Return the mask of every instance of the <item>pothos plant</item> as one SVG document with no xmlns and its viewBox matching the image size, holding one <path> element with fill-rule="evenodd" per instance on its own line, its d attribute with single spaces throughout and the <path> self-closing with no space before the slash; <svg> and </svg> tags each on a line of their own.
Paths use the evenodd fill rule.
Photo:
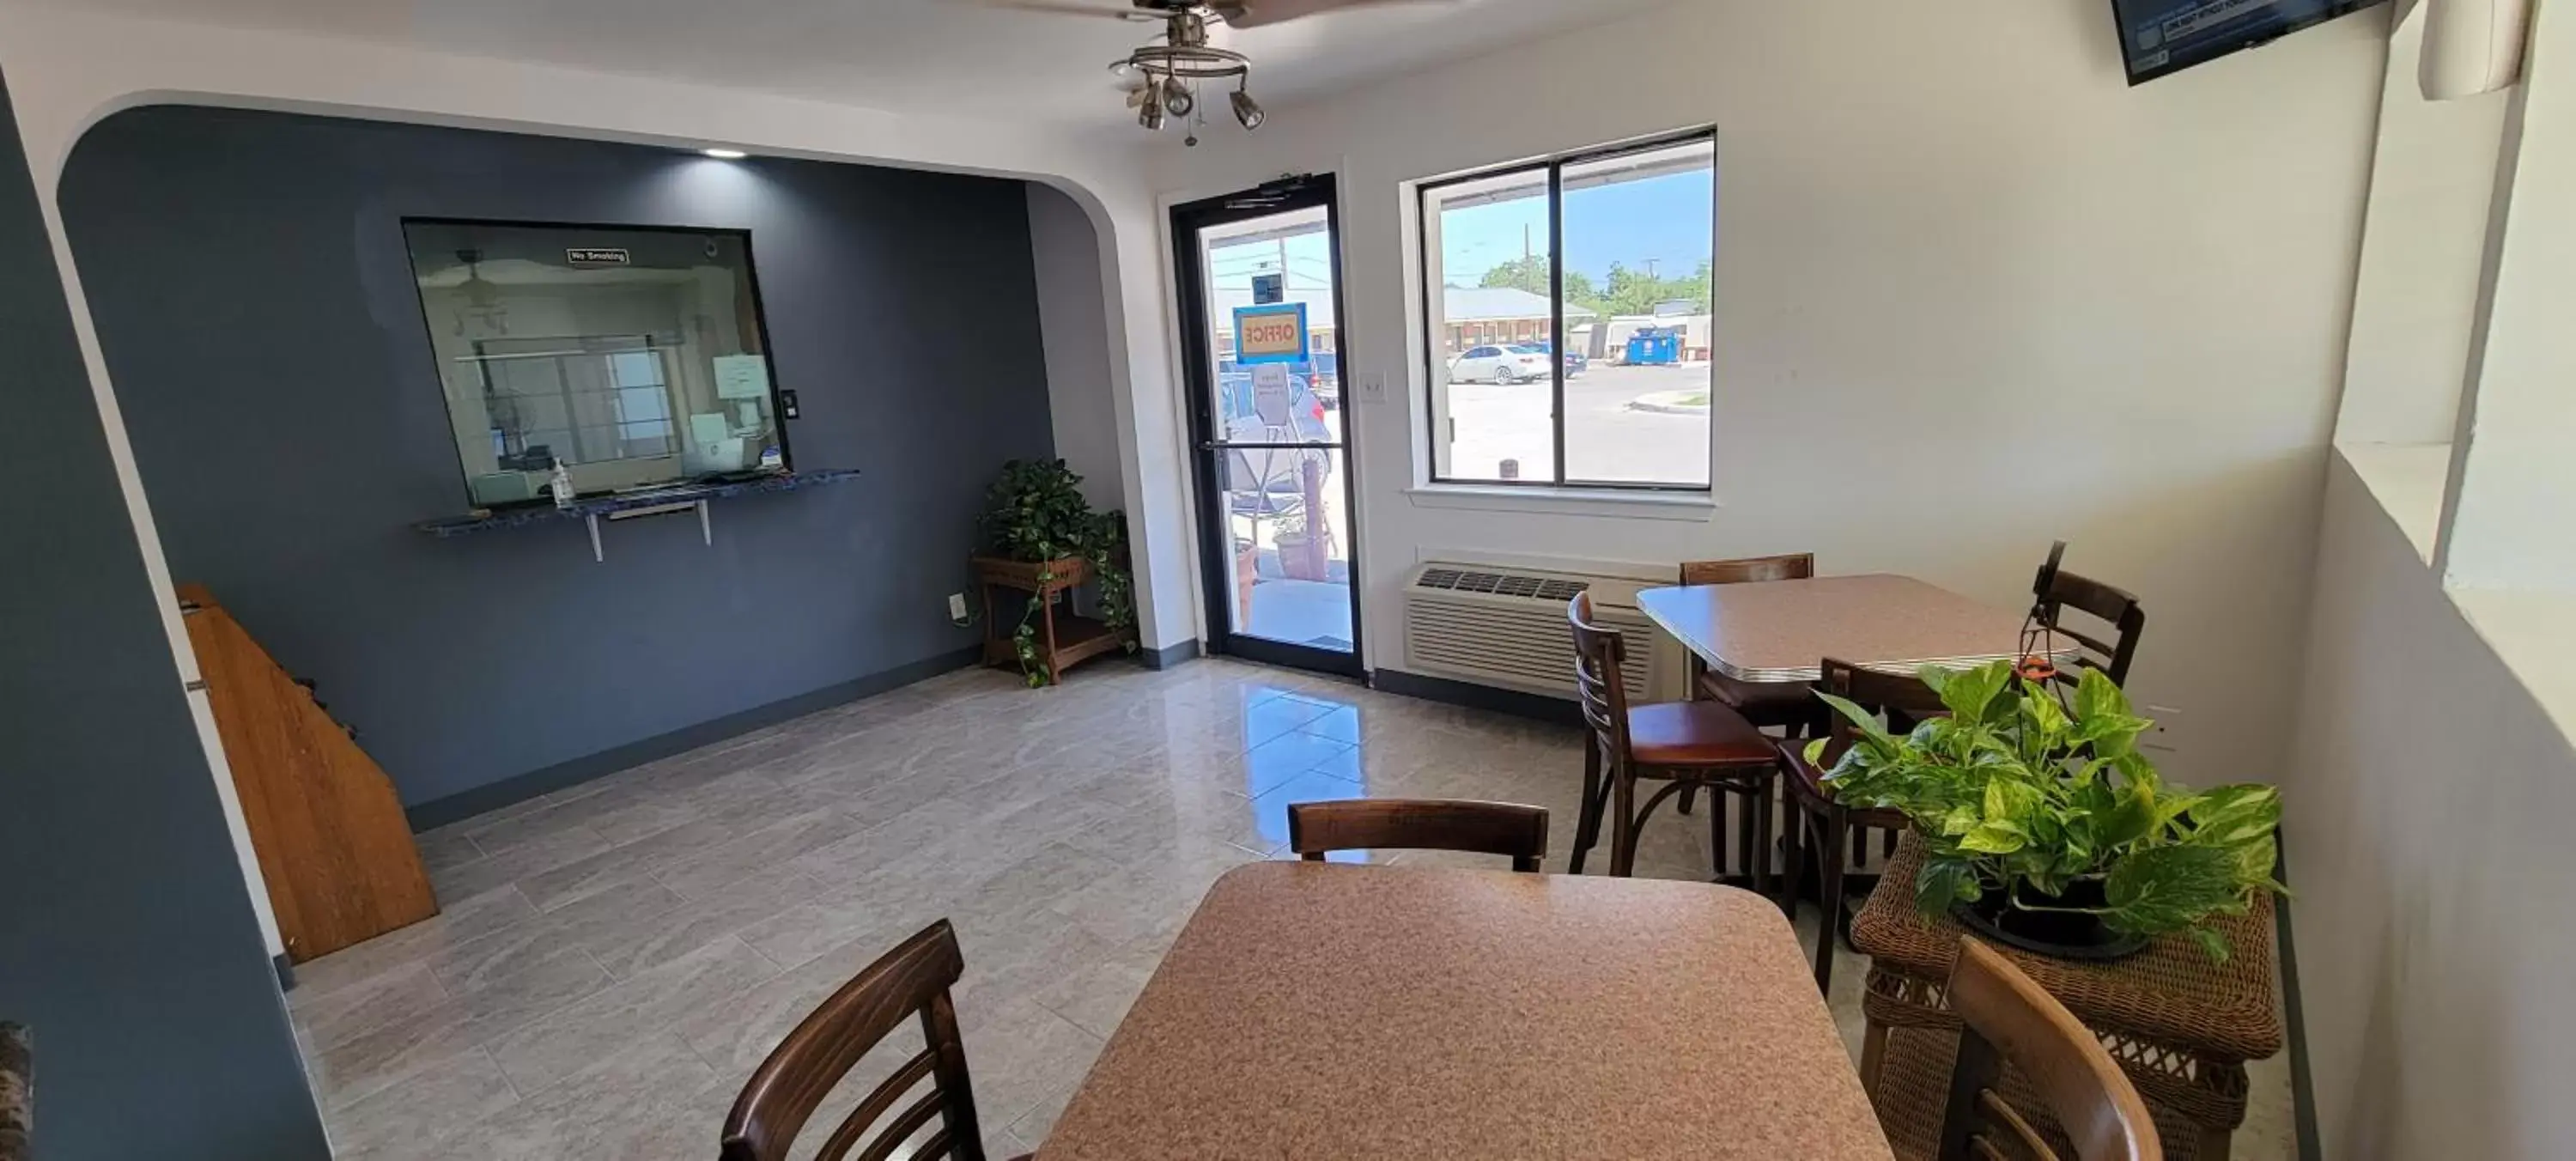
<svg viewBox="0 0 2576 1161">
<path fill-rule="evenodd" d="M 1860 729 L 1856 740 L 1825 776 L 1841 801 L 1900 810 L 1914 822 L 1929 850 L 1915 885 L 1916 904 L 1929 915 L 1961 905 L 2094 915 L 2110 931 L 2140 937 L 2184 931 L 2221 963 L 2230 953 L 2226 939 L 2207 922 L 2215 916 L 2243 914 L 2258 893 L 2286 890 L 2273 880 L 2281 802 L 2273 786 L 2236 784 L 2195 793 L 2163 780 L 2136 742 L 2153 723 L 2134 714 L 2124 693 L 2099 670 L 2085 670 L 2069 704 L 2062 704 L 2053 686 L 2023 678 L 2007 660 L 1962 672 L 1927 666 L 1919 673 L 1953 715 L 1926 720 L 1902 737 L 1888 733 L 1873 714 L 1845 699 L 1821 695 Z M 1807 747 L 1811 762 L 1823 753 L 1821 740 Z"/>
<path fill-rule="evenodd" d="M 1099 617 L 1112 631 L 1125 635 L 1134 625 L 1133 586 L 1128 564 L 1126 525 L 1123 512 L 1096 513 L 1077 488 L 1083 479 L 1061 461 L 1012 460 L 990 488 L 980 528 L 991 551 L 999 557 L 1042 565 L 1038 579 L 1043 583 L 1058 579 L 1050 566 L 1064 559 L 1080 558 L 1090 565 L 1096 588 L 1095 598 Z M 1015 650 L 1027 682 L 1033 688 L 1045 684 L 1047 671 L 1036 640 L 1036 620 L 1048 598 L 1033 594 L 1014 633 Z"/>
</svg>

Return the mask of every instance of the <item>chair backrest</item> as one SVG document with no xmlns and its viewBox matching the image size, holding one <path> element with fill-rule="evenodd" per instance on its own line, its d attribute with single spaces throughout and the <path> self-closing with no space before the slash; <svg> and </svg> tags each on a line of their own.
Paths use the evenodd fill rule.
<svg viewBox="0 0 2576 1161">
<path fill-rule="evenodd" d="M 1810 552 L 1741 559 L 1683 562 L 1680 567 L 1681 583 L 1690 586 L 1744 583 L 1812 578 L 1815 574 L 1814 556 Z"/>
<path fill-rule="evenodd" d="M 1375 799 L 1291 804 L 1288 811 L 1290 848 L 1309 861 L 1322 861 L 1328 852 L 1361 849 L 1400 849 L 1457 851 L 1510 857 L 1515 871 L 1537 872 L 1547 847 L 1548 811 L 1535 806 L 1479 801 Z"/>
<path fill-rule="evenodd" d="M 943 1124 L 911 1157 L 983 1161 L 984 1154 L 963 1047 L 949 990 L 962 974 L 962 958 L 950 923 L 942 919 L 868 966 L 800 1023 L 761 1065 L 744 1088 L 724 1123 L 720 1161 L 783 1161 L 810 1117 L 857 1063 L 906 1018 L 918 1015 L 926 1047 L 870 1092 L 812 1155 L 817 1161 L 879 1161 L 895 1152 L 937 1117 Z M 895 1103 L 927 1079 L 927 1093 L 897 1112 Z"/>
<path fill-rule="evenodd" d="M 2043 1161 L 2065 1161 L 1998 1092 L 2003 1065 L 2008 1061 L 2033 1088 L 2073 1145 L 2079 1161 L 2162 1161 L 2161 1142 L 2140 1094 L 2094 1035 L 2075 1016 L 2001 954 L 1972 939 L 1963 939 L 1946 998 L 1964 1024 L 1943 1125 L 1940 1161 L 1962 1161 L 2011 1156 L 2004 1141 Z"/>
<path fill-rule="evenodd" d="M 2060 569 L 2051 576 L 2044 567 L 2039 578 L 2048 583 L 2035 586 L 2042 623 L 2058 635 L 2073 639 L 2085 649 L 2085 664 L 2103 671 L 2115 684 L 2124 685 L 2146 618 L 2138 598 L 2128 591 Z M 2104 629 L 2067 624 L 2063 614 L 2068 608 L 2082 612 L 2108 626 L 2108 638 Z M 2079 674 L 2071 669 L 2060 676 L 2071 684 Z"/>
<path fill-rule="evenodd" d="M 1584 718 L 1609 764 L 1626 763 L 1630 750 L 1627 697 L 1624 676 L 1624 640 L 1618 632 L 1595 624 L 1590 594 L 1581 592 L 1570 600 L 1568 617 L 1575 647 L 1578 701 Z"/>
</svg>

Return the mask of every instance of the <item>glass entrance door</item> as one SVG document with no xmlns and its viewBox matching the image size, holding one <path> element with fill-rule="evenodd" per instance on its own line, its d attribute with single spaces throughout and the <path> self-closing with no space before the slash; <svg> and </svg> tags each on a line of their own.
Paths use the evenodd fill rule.
<svg viewBox="0 0 2576 1161">
<path fill-rule="evenodd" d="M 1216 651 L 1277 664 L 1356 675 L 1362 671 L 1353 565 L 1356 545 L 1348 454 L 1350 431 L 1344 383 L 1337 237 L 1331 178 L 1309 176 L 1174 209 L 1187 378 L 1192 402 L 1209 618 Z"/>
</svg>

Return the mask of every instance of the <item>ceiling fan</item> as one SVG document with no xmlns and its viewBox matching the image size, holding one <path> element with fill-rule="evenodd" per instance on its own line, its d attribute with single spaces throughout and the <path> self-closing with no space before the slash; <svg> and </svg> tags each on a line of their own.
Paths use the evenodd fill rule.
<svg viewBox="0 0 2576 1161">
<path fill-rule="evenodd" d="M 986 0 L 996 6 L 1043 12 L 1164 23 L 1161 37 L 1113 63 L 1110 68 L 1130 78 L 1128 102 L 1144 129 L 1161 131 L 1176 117 L 1189 129 L 1186 145 L 1197 145 L 1196 126 L 1202 122 L 1199 89 L 1203 83 L 1232 80 L 1236 87 L 1227 97 L 1235 120 L 1247 130 L 1259 129 L 1267 114 L 1248 91 L 1250 60 L 1244 54 L 1210 43 L 1209 25 L 1221 24 L 1241 29 L 1257 28 L 1346 9 L 1417 0 L 1129 0 L 1126 7 L 1076 3 L 1071 0 Z"/>
</svg>

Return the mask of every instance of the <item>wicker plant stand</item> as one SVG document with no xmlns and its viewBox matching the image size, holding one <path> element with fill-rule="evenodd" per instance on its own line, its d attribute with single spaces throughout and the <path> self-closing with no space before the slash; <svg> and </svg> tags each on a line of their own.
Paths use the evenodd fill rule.
<svg viewBox="0 0 2576 1161">
<path fill-rule="evenodd" d="M 2234 951 L 2226 965 L 2215 964 L 2187 937 L 2163 937 L 2134 957 L 2102 964 L 2063 960 L 1997 947 L 2101 1036 L 2151 1107 L 2168 1158 L 2227 1159 L 2232 1135 L 2245 1119 L 2248 1085 L 2244 1063 L 2279 1052 L 2285 1039 L 2275 994 L 2272 902 L 2265 896 L 2244 916 L 2219 921 Z M 1959 1027 L 1943 996 L 1963 929 L 1949 919 L 1927 919 L 1916 909 L 1911 894 L 1923 851 L 1910 833 L 1851 927 L 1852 943 L 1872 958 L 1863 1002 L 1867 1020 L 1861 1073 L 1899 1158 L 1934 1155 Z M 2037 1108 L 2019 1077 L 2007 1075 L 2006 1090 L 2020 1089 L 2017 1108 Z"/>
<path fill-rule="evenodd" d="M 995 590 L 1033 595 L 1045 600 L 1038 618 L 1037 647 L 1050 684 L 1060 684 L 1064 670 L 1092 657 L 1124 650 L 1133 639 L 1132 633 L 1120 633 L 1099 620 L 1070 613 L 1065 597 L 1092 579 L 1093 567 L 1085 558 L 1069 557 L 1042 564 L 979 556 L 972 559 L 986 624 L 982 657 L 987 665 L 1017 669 L 1020 663 L 1013 635 L 1020 622 L 1021 600 L 995 601 Z"/>
</svg>

